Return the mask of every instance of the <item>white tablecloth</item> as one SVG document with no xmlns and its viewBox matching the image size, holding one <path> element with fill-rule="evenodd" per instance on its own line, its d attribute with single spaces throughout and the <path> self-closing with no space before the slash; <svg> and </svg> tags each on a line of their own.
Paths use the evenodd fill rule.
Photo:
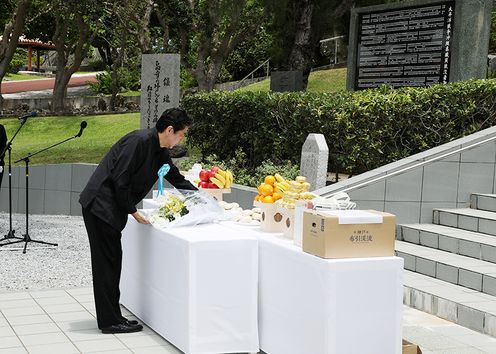
<svg viewBox="0 0 496 354">
<path fill-rule="evenodd" d="M 378 257 L 334 260 L 321 258 L 305 253 L 290 241 L 282 238 L 282 234 L 268 234 L 252 229 L 252 234 L 259 238 L 259 323 L 260 349 L 269 354 L 400 354 L 402 350 L 401 345 L 401 330 L 403 285 L 402 287 L 403 259 L 398 257 Z M 242 226 L 231 226 L 242 231 Z"/>
<path fill-rule="evenodd" d="M 123 266 L 121 282 L 121 303 L 155 331 L 186 353 L 223 353 L 258 352 L 259 348 L 257 319 L 258 246 L 256 238 L 242 231 L 233 233 L 231 229 L 217 224 L 211 224 L 160 231 L 149 225 L 139 225 L 131 216 L 123 233 Z"/>
</svg>

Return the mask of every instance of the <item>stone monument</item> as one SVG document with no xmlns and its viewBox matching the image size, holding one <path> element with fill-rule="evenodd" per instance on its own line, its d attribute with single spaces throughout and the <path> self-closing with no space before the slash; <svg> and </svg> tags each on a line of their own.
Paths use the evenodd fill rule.
<svg viewBox="0 0 496 354">
<path fill-rule="evenodd" d="M 303 75 L 302 71 L 276 71 L 271 73 L 270 84 L 270 90 L 276 92 L 294 92 L 303 90 Z"/>
<path fill-rule="evenodd" d="M 140 128 L 147 128 L 154 127 L 157 120 L 166 109 L 179 106 L 180 68 L 180 54 L 142 54 L 141 77 L 141 104 L 140 109 L 141 113 L 140 124 Z"/>
<path fill-rule="evenodd" d="M 307 181 L 311 184 L 311 190 L 316 190 L 326 186 L 329 151 L 325 138 L 323 134 L 309 134 L 305 141 L 302 148 L 300 168 L 300 175 L 307 177 Z"/>
<path fill-rule="evenodd" d="M 347 89 L 352 90 L 371 88 L 385 84 L 393 87 L 412 86 L 428 86 L 433 84 L 453 82 L 475 78 L 486 79 L 487 61 L 493 0 L 415 0 L 398 3 L 352 9 L 348 55 L 348 66 Z"/>
</svg>

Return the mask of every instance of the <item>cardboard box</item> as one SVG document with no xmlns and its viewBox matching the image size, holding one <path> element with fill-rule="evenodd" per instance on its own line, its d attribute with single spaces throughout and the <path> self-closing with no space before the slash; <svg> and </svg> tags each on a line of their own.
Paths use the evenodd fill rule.
<svg viewBox="0 0 496 354">
<path fill-rule="evenodd" d="M 422 352 L 419 347 L 415 344 L 409 342 L 403 339 L 402 344 L 402 354 L 422 354 Z"/>
<path fill-rule="evenodd" d="M 303 251 L 324 258 L 352 258 L 367 257 L 394 256 L 394 248 L 396 225 L 396 217 L 392 214 L 370 210 L 313 210 L 304 212 L 303 223 Z"/>
</svg>

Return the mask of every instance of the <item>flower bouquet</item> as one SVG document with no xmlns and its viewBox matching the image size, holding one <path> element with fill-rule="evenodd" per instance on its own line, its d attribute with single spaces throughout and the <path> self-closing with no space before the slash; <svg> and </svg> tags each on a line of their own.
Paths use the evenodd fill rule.
<svg viewBox="0 0 496 354">
<path fill-rule="evenodd" d="M 157 198 L 158 208 L 147 212 L 149 219 L 154 226 L 160 228 L 167 228 L 183 226 L 192 226 L 205 223 L 211 223 L 219 221 L 224 218 L 223 210 L 213 198 L 204 192 L 180 190 L 165 190 L 164 194 Z"/>
</svg>

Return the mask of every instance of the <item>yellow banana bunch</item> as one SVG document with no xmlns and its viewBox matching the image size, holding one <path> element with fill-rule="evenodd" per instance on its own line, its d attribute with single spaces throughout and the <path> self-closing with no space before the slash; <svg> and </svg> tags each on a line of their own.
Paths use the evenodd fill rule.
<svg viewBox="0 0 496 354">
<path fill-rule="evenodd" d="M 289 209 L 294 209 L 296 201 L 300 200 L 304 200 L 313 199 L 314 195 L 309 192 L 310 187 L 310 183 L 306 182 L 306 177 L 302 176 L 298 176 L 294 181 L 286 181 L 288 188 L 286 188 L 284 192 L 282 201 L 282 205 Z"/>
<path fill-rule="evenodd" d="M 216 185 L 219 189 L 224 189 L 230 188 L 233 183 L 233 175 L 231 171 L 226 170 L 226 171 L 220 169 L 215 173 L 214 177 L 210 177 L 210 181 Z"/>
</svg>

